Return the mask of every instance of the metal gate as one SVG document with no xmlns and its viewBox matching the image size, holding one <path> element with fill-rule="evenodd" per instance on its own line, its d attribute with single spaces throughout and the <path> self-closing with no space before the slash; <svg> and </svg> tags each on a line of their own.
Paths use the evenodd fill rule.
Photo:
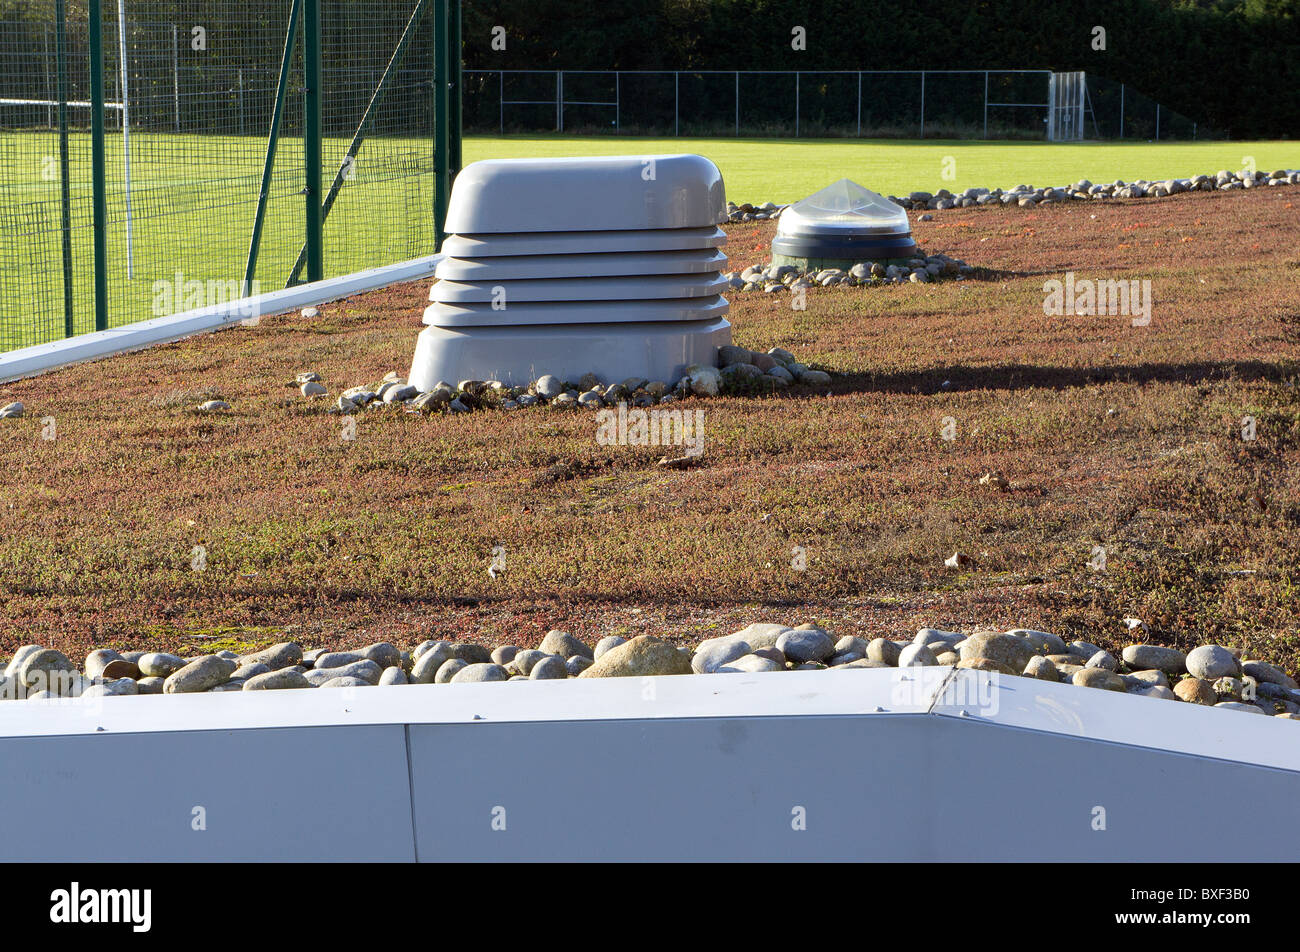
<svg viewBox="0 0 1300 952">
<path fill-rule="evenodd" d="M 1049 100 L 1051 104 L 1048 116 L 1048 141 L 1082 140 L 1084 128 L 1084 111 L 1086 96 L 1086 79 L 1083 71 L 1053 73 L 1049 79 Z"/>
</svg>

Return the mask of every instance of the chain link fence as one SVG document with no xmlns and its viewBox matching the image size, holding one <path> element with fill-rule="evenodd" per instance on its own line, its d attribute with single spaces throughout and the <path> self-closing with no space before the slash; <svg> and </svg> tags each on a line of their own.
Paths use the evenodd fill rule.
<svg viewBox="0 0 1300 952">
<path fill-rule="evenodd" d="M 465 70 L 465 129 L 480 134 L 555 132 L 590 134 L 787 137 L 1006 138 L 1042 139 L 1050 134 L 1049 118 L 1053 113 L 1053 75 L 1051 70 L 989 70 L 793 71 L 714 71 Z M 1084 115 L 1085 138 L 1153 137 L 1156 104 L 1129 87 L 1127 105 L 1111 102 L 1120 86 L 1090 75 L 1086 81 L 1090 91 L 1095 81 L 1101 105 Z M 1196 138 L 1197 125 L 1165 108 L 1163 138 Z M 1126 107 L 1125 122 L 1114 119 Z"/>
<path fill-rule="evenodd" d="M 465 70 L 465 128 L 480 133 L 555 131 L 660 135 L 843 136 L 889 137 L 950 136 L 1042 138 L 1050 70 L 890 71 L 607 71 Z"/>
<path fill-rule="evenodd" d="M 1106 139 L 1188 140 L 1221 139 L 1225 137 L 1222 131 L 1192 119 L 1163 105 L 1130 85 L 1117 82 L 1090 73 L 1087 78 L 1087 104 L 1084 119 L 1085 136 Z"/>
<path fill-rule="evenodd" d="M 446 0 L 285 0 L 269 4 L 255 0 L 103 0 L 100 17 L 104 97 L 105 313 L 99 322 L 111 328 L 301 281 L 308 247 L 306 82 L 306 7 L 319 5 L 321 179 L 327 214 L 322 229 L 323 276 L 340 275 L 433 252 L 435 241 L 435 15 L 447 16 Z M 0 351 L 96 329 L 90 3 L 68 1 L 61 31 L 58 8 L 0 24 L 0 188 Z M 261 188 L 283 69 L 284 85 L 273 162 Z M 249 255 L 262 204 L 256 255 Z"/>
</svg>

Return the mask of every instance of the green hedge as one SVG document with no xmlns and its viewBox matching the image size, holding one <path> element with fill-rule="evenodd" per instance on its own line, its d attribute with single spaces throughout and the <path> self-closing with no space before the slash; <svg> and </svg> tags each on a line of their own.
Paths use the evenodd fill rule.
<svg viewBox="0 0 1300 952">
<path fill-rule="evenodd" d="M 1157 0 L 1098 0 L 1087 5 L 1021 0 L 931 0 L 914 6 L 856 0 L 640 0 L 634 4 L 597 0 L 466 0 L 464 11 L 465 66 L 482 69 L 930 69 L 1039 68 L 1081 70 L 1133 86 L 1166 107 L 1239 138 L 1293 138 L 1300 132 L 1300 0 L 1238 0 L 1216 3 Z M 494 52 L 489 45 L 494 25 L 507 28 L 507 50 Z M 791 26 L 807 28 L 807 50 L 791 50 Z M 1106 50 L 1092 50 L 1094 26 L 1106 28 Z"/>
</svg>

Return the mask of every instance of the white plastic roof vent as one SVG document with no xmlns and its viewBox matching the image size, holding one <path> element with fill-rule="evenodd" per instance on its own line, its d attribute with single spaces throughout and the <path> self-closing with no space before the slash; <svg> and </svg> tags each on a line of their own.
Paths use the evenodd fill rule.
<svg viewBox="0 0 1300 952">
<path fill-rule="evenodd" d="M 720 251 L 656 251 L 620 254 L 550 254 L 443 258 L 435 272 L 435 278 L 453 281 L 494 281 L 567 278 L 587 276 L 613 276 L 717 273 L 727 262 L 726 256 Z"/>
<path fill-rule="evenodd" d="M 489 160 L 473 163 L 457 175 L 449 204 L 445 231 L 458 234 L 698 228 L 717 225 L 727 220 L 723 182 L 720 172 L 710 160 L 696 154 Z"/>
<path fill-rule="evenodd" d="M 825 262 L 861 261 L 913 256 L 917 249 L 911 235 L 910 225 L 905 209 L 888 199 L 847 179 L 842 179 L 785 209 L 779 219 L 777 235 L 772 244 L 774 259 Z"/>
<path fill-rule="evenodd" d="M 717 248 L 726 238 L 717 225 L 726 218 L 722 177 L 712 162 L 696 154 L 558 159 L 493 160 L 471 164 L 457 176 L 450 199 L 443 259 L 439 264 L 409 380 L 423 391 L 442 380 L 493 379 L 522 386 L 546 373 L 571 381 L 591 371 L 610 381 L 636 376 L 672 383 L 689 364 L 714 361 L 717 347 L 731 342 L 722 274 L 727 259 Z"/>
<path fill-rule="evenodd" d="M 465 257 L 508 256 L 530 254 L 593 254 L 635 251 L 641 252 L 695 249 L 720 246 L 726 243 L 725 233 L 717 226 L 708 227 L 655 230 L 629 230 L 614 232 L 585 231 L 573 232 L 539 232 L 522 235 L 498 234 L 472 235 L 450 235 L 445 239 L 441 250 L 448 256 Z"/>
<path fill-rule="evenodd" d="M 714 295 L 706 297 L 632 301 L 614 309 L 602 301 L 529 302 L 517 303 L 509 308 L 505 317 L 489 303 L 439 303 L 426 310 L 424 323 L 432 327 L 507 327 L 517 325 L 552 325 L 557 328 L 561 326 L 638 322 L 669 323 L 724 318 L 730 306 L 724 297 Z M 505 379 L 499 377 L 477 379 Z M 638 376 L 634 373 L 625 376 Z"/>
<path fill-rule="evenodd" d="M 613 303 L 628 300 L 700 297 L 716 295 L 727 287 L 727 282 L 715 271 L 709 274 L 692 275 L 688 274 L 644 275 L 605 277 L 551 278 L 534 280 L 456 282 L 444 280 L 433 285 L 431 293 L 436 303 L 499 303 L 502 311 L 508 310 L 510 303 L 594 301 Z"/>
</svg>

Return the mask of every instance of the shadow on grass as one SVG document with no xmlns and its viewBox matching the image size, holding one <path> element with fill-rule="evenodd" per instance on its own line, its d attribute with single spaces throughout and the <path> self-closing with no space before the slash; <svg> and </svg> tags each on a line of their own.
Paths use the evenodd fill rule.
<svg viewBox="0 0 1300 952">
<path fill-rule="evenodd" d="M 890 373 L 850 373 L 837 375 L 830 390 L 837 393 L 872 392 L 921 393 L 927 394 L 982 390 L 1008 391 L 1034 389 L 1068 389 L 1115 382 L 1132 384 L 1169 383 L 1198 384 L 1217 381 L 1284 383 L 1295 380 L 1297 365 L 1250 360 L 1138 364 L 1085 367 L 1065 367 L 1004 364 L 976 367 L 959 365 Z"/>
</svg>

